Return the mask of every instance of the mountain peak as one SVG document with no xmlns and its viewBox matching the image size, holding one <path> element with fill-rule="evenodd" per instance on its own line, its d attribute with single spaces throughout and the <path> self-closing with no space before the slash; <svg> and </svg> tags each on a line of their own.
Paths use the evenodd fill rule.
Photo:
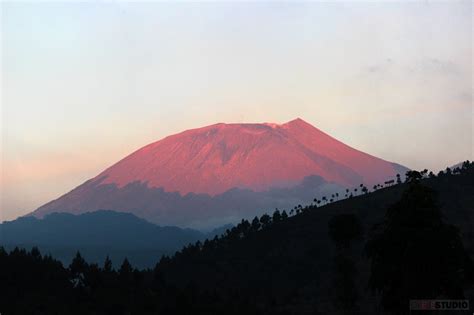
<svg viewBox="0 0 474 315">
<path fill-rule="evenodd" d="M 225 204 L 218 209 L 225 212 L 230 203 L 242 211 L 256 206 L 255 199 L 237 198 L 230 192 L 238 190 L 258 193 L 268 191 L 272 197 L 262 202 L 275 202 L 271 193 L 274 188 L 292 188 L 304 183 L 304 178 L 316 176 L 326 183 L 340 187 L 353 187 L 361 184 L 370 185 L 382 183 L 407 169 L 352 148 L 328 135 L 299 118 L 284 124 L 266 123 L 234 124 L 217 124 L 185 131 L 165 138 L 139 149 L 72 191 L 38 209 L 36 215 L 66 210 L 75 212 L 102 209 L 112 209 L 137 213 L 148 213 L 157 221 L 171 219 L 173 211 L 190 211 L 200 209 L 205 212 L 213 204 Z M 271 203 L 271 208 L 280 204 Z M 193 215 L 187 212 L 187 218 Z"/>
<path fill-rule="evenodd" d="M 121 187 L 134 182 L 146 183 L 149 187 L 162 188 L 167 192 L 191 193 L 202 193 L 213 195 L 222 193 L 233 188 L 245 188 L 260 192 L 282 182 L 293 183 L 298 182 L 307 176 L 318 175 L 329 181 L 348 186 L 364 183 L 371 184 L 380 182 L 396 173 L 392 164 L 356 150 L 327 135 L 299 117 L 284 124 L 267 123 L 233 124 L 222 123 L 191 130 L 171 136 L 151 144 L 137 151 L 100 174 L 96 179 L 102 179 L 101 184 L 113 184 Z"/>
<path fill-rule="evenodd" d="M 285 128 L 290 128 L 305 129 L 310 128 L 320 130 L 318 129 L 309 123 L 304 120 L 300 118 L 296 118 L 282 125 Z"/>
<path fill-rule="evenodd" d="M 307 122 L 302 119 L 298 117 L 284 124 L 287 125 L 291 125 L 304 124 L 308 124 Z"/>
</svg>

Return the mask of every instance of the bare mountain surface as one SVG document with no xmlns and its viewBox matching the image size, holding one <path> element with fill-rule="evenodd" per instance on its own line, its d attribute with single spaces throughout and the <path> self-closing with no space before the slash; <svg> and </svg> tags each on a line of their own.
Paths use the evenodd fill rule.
<svg viewBox="0 0 474 315">
<path fill-rule="evenodd" d="M 101 209 L 110 209 L 132 213 L 157 223 L 198 227 L 205 222 L 219 224 L 225 223 L 222 218 L 233 221 L 243 216 L 255 215 L 256 209 L 291 206 L 296 202 L 307 202 L 322 194 L 361 184 L 371 185 L 384 182 L 399 173 L 404 174 L 407 168 L 378 158 L 357 150 L 333 138 L 301 119 L 296 119 L 284 124 L 261 123 L 257 124 L 217 124 L 172 135 L 139 149 L 77 188 L 57 199 L 37 209 L 33 214 L 41 217 L 48 213 L 61 211 L 79 213 Z"/>
</svg>

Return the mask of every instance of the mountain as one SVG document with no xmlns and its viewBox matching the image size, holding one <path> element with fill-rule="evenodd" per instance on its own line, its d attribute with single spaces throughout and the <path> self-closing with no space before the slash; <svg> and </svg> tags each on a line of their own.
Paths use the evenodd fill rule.
<svg viewBox="0 0 474 315">
<path fill-rule="evenodd" d="M 147 267 L 153 267 L 163 254 L 170 255 L 187 244 L 213 237 L 224 232 L 222 228 L 206 233 L 190 229 L 183 229 L 176 227 L 158 226 L 128 213 L 101 210 L 94 212 L 75 215 L 64 213 L 56 213 L 50 214 L 41 219 L 29 216 L 0 224 L 1 237 L 0 244 L 7 248 L 36 246 L 43 252 L 50 253 L 56 258 L 68 264 L 78 250 L 90 261 L 101 264 L 108 254 L 114 262 L 120 262 L 126 257 L 135 265 L 142 268 Z"/>
<path fill-rule="evenodd" d="M 39 218 L 49 213 L 61 211 L 79 213 L 101 209 L 110 209 L 132 213 L 160 224 L 201 227 L 206 224 L 217 224 L 257 214 L 255 209 L 281 207 L 288 207 L 296 203 L 309 201 L 325 193 L 338 191 L 361 184 L 370 185 L 382 183 L 399 173 L 404 174 L 408 168 L 375 157 L 352 148 L 333 138 L 301 119 L 296 119 L 284 124 L 218 124 L 182 132 L 143 147 L 65 195 L 37 209 L 33 214 Z M 313 182 L 316 177 L 319 185 L 312 185 L 310 195 L 294 191 L 301 188 L 307 191 L 308 181 Z M 288 198 L 288 190 L 294 195 L 305 198 Z"/>
</svg>

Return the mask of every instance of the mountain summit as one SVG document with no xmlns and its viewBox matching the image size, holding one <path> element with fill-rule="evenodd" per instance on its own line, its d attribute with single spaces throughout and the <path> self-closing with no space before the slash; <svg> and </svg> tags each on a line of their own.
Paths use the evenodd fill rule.
<svg viewBox="0 0 474 315">
<path fill-rule="evenodd" d="M 379 183 L 394 175 L 399 171 L 398 166 L 353 149 L 298 118 L 284 124 L 217 124 L 201 128 L 189 130 L 166 138 L 146 146 L 140 149 L 98 175 L 95 179 L 103 179 L 102 184 L 116 184 L 119 188 L 136 181 L 146 183 L 150 187 L 162 187 L 165 191 L 172 192 L 176 191 L 184 195 L 191 192 L 213 195 L 219 194 L 233 188 L 247 188 L 256 191 L 261 191 L 272 187 L 300 182 L 305 177 L 311 175 L 319 175 L 328 181 L 350 186 L 362 183 L 370 184 Z"/>
<path fill-rule="evenodd" d="M 283 124 L 266 123 L 244 124 L 227 124 L 221 123 L 175 134 L 141 148 L 110 167 L 95 177 L 64 196 L 38 209 L 35 214 L 41 216 L 54 210 L 61 211 L 81 212 L 102 209 L 122 210 L 127 211 L 146 208 L 150 212 L 163 211 L 163 202 L 175 198 L 204 194 L 212 199 L 234 189 L 263 192 L 275 189 L 294 187 L 303 182 L 306 177 L 318 176 L 328 183 L 336 184 L 342 187 L 350 187 L 362 184 L 371 185 L 383 182 L 399 173 L 405 174 L 406 168 L 394 163 L 388 162 L 352 148 L 326 134 L 299 118 Z M 122 199 L 126 197 L 119 205 L 110 196 L 111 191 L 121 191 Z M 143 203 L 143 190 L 153 190 L 155 195 L 146 197 L 153 199 Z M 185 207 L 195 207 L 192 202 L 187 202 Z M 155 196 L 159 191 L 160 197 Z"/>
</svg>

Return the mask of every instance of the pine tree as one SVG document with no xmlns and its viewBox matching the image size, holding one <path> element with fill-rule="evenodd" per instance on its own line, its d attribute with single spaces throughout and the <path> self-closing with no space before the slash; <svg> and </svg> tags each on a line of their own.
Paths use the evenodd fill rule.
<svg viewBox="0 0 474 315">
<path fill-rule="evenodd" d="M 103 271 L 106 272 L 112 272 L 112 262 L 107 254 L 105 261 L 104 262 Z"/>
<path fill-rule="evenodd" d="M 84 287 L 85 285 L 85 277 L 88 267 L 88 265 L 81 255 L 79 251 L 78 250 L 75 257 L 72 261 L 69 267 L 72 282 L 75 287 Z"/>
</svg>

